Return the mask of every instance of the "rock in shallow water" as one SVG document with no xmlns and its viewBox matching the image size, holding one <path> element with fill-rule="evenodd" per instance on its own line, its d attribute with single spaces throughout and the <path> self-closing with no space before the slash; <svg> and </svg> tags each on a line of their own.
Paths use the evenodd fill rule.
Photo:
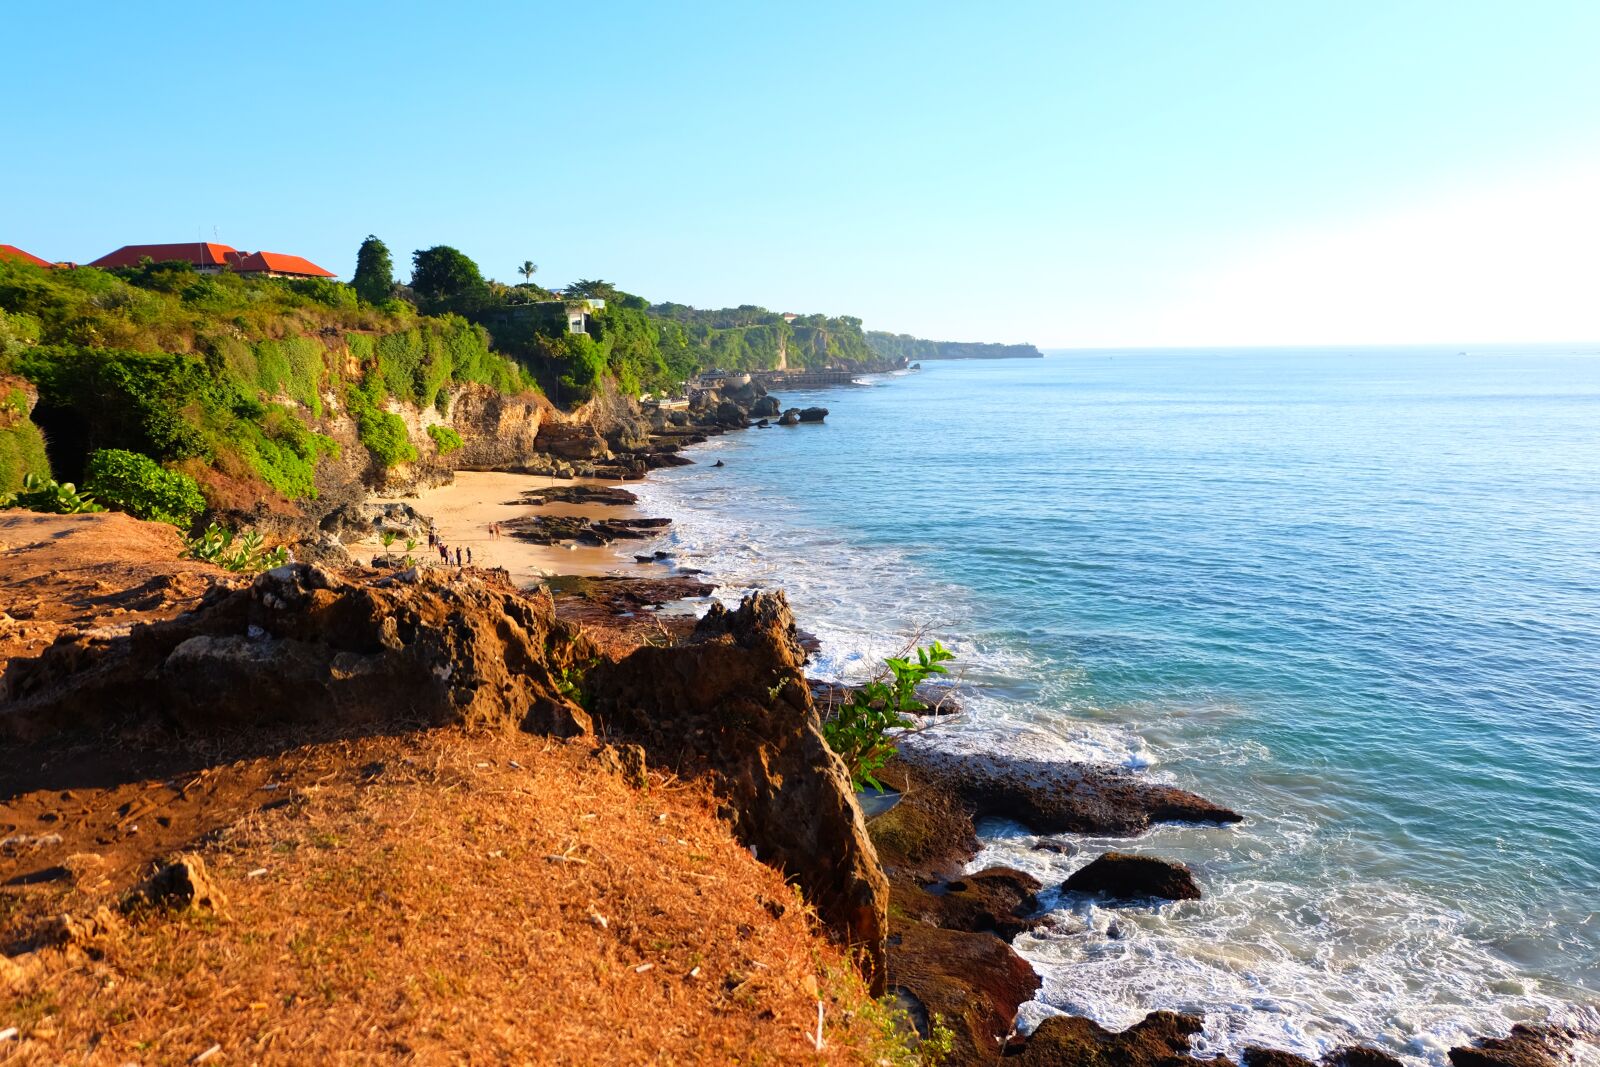
<svg viewBox="0 0 1600 1067">
<path fill-rule="evenodd" d="M 1130 901 L 1143 899 L 1180 900 L 1200 899 L 1201 893 L 1190 871 L 1183 865 L 1154 857 L 1115 852 L 1107 852 L 1073 873 L 1062 885 L 1063 891 L 1102 895 L 1114 901 Z M 1265 1064 L 1261 1067 L 1280 1067 L 1280 1065 Z"/>
</svg>

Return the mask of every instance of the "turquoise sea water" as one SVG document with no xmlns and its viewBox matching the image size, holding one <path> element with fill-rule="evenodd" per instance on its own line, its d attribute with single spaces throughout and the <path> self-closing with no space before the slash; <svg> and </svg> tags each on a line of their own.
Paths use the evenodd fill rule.
<svg viewBox="0 0 1600 1067">
<path fill-rule="evenodd" d="M 828 424 L 730 434 L 698 450 L 699 465 L 663 472 L 642 490 L 649 508 L 675 517 L 680 562 L 712 571 L 731 598 L 749 587 L 781 586 L 825 646 L 817 671 L 849 678 L 922 627 L 958 649 L 972 695 L 966 719 L 923 742 L 1117 761 L 1197 790 L 1250 816 L 1240 829 L 1160 828 L 1131 845 L 1192 863 L 1206 888 L 1205 901 L 1121 912 L 1119 938 L 1106 933 L 1117 913 L 1051 894 L 1055 924 L 1016 943 L 1047 980 L 1025 1020 L 1063 1009 L 1121 1027 L 1160 1007 L 1207 1012 L 1206 1049 L 1257 1042 L 1313 1054 L 1354 1038 L 1377 1038 L 1408 1059 L 1438 1063 L 1452 1041 L 1550 1015 L 1591 1021 L 1600 993 L 1600 346 L 1583 349 L 1075 352 L 1038 360 L 925 364 L 924 371 L 781 399 L 830 407 Z M 1054 884 L 1112 841 L 1075 841 L 1077 856 L 1045 851 L 1021 827 L 988 824 L 981 864 L 1010 862 Z"/>
</svg>

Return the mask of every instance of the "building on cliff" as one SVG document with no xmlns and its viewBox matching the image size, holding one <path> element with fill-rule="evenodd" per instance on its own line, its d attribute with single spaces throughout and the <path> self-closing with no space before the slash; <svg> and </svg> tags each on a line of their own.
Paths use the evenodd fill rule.
<svg viewBox="0 0 1600 1067">
<path fill-rule="evenodd" d="M 291 278 L 335 278 L 333 273 L 299 256 L 264 251 L 244 253 L 224 244 L 213 242 L 126 245 L 91 262 L 90 266 L 109 269 L 137 267 L 146 259 L 155 262 L 186 262 L 201 273 L 217 273 L 226 270 L 249 276 Z"/>
<path fill-rule="evenodd" d="M 13 245 L 7 244 L 0 244 L 0 259 L 16 261 L 47 268 L 53 266 L 50 262 L 25 251 Z"/>
</svg>

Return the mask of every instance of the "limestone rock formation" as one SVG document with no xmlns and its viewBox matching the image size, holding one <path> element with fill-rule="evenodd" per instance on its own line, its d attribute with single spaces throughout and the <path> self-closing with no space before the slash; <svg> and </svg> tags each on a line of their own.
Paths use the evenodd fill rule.
<svg viewBox="0 0 1600 1067">
<path fill-rule="evenodd" d="M 1128 901 L 1153 898 L 1168 901 L 1200 899 L 1201 892 L 1190 871 L 1183 865 L 1155 857 L 1108 851 L 1076 871 L 1062 885 L 1063 891 L 1102 895 L 1114 901 Z M 1279 1067 L 1269 1064 L 1262 1067 Z"/>
<path fill-rule="evenodd" d="M 888 888 L 843 764 L 826 744 L 801 671 L 805 656 L 788 603 L 780 591 L 748 595 L 736 611 L 714 605 L 684 644 L 674 647 L 640 647 L 618 662 L 602 662 L 589 672 L 586 685 L 593 710 L 609 730 L 643 739 L 652 759 L 678 769 L 698 763 L 713 771 L 740 837 L 763 859 L 794 877 L 829 928 L 843 941 L 865 952 L 867 972 L 881 992 Z"/>
<path fill-rule="evenodd" d="M 340 578 L 313 564 L 290 564 L 263 574 L 243 590 L 214 590 L 187 616 L 110 635 L 69 634 L 32 660 L 13 660 L 0 682 L 0 738 L 33 739 L 68 730 L 102 727 L 127 716 L 194 729 L 292 722 L 337 727 L 399 719 L 429 724 L 518 725 L 535 732 L 569 736 L 589 731 L 589 716 L 564 694 L 559 675 L 588 655 L 587 643 L 555 618 L 549 602 L 526 598 L 507 583 L 417 570 L 375 580 Z"/>
</svg>

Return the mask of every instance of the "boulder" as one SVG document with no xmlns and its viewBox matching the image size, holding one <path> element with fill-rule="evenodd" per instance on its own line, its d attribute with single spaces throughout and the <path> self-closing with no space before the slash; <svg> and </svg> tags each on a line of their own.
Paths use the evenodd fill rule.
<svg viewBox="0 0 1600 1067">
<path fill-rule="evenodd" d="M 922 746 L 902 746 L 901 761 L 923 778 L 935 780 L 958 796 L 976 818 L 992 816 L 1016 820 L 1045 835 L 1065 832 L 1128 835 L 1144 832 L 1153 822 L 1168 821 L 1228 824 L 1243 820 L 1240 815 L 1183 789 L 1146 780 L 1124 769 L 1084 764 L 1033 760 L 988 754 L 947 753 Z"/>
<path fill-rule="evenodd" d="M 784 412 L 778 420 L 778 425 L 783 426 L 791 426 L 798 425 L 800 421 L 798 409 L 791 409 Z"/>
<path fill-rule="evenodd" d="M 1404 1067 L 1403 1062 L 1396 1057 L 1386 1052 L 1366 1046 L 1344 1046 L 1325 1055 L 1322 1060 L 1326 1067 Z"/>
<path fill-rule="evenodd" d="M 799 412 L 798 421 L 802 423 L 822 423 L 829 413 L 828 409 L 821 407 L 807 407 Z"/>
<path fill-rule="evenodd" d="M 151 909 L 183 910 L 193 908 L 220 914 L 226 911 L 227 903 L 223 892 L 212 882 L 201 856 L 185 852 L 128 891 L 121 901 L 120 909 L 125 915 Z"/>
<path fill-rule="evenodd" d="M 381 537 L 385 533 L 392 533 L 400 540 L 412 538 L 424 543 L 433 524 L 431 518 L 418 512 L 411 505 L 403 503 L 364 503 L 343 505 L 330 513 L 321 520 L 320 529 L 334 538 L 341 544 Z"/>
<path fill-rule="evenodd" d="M 972 932 L 991 932 L 1007 941 L 1037 925 L 1040 920 L 1029 917 L 1038 907 L 1037 894 L 1042 885 L 1026 873 L 1005 867 L 994 867 L 947 882 L 930 883 L 914 893 L 903 891 L 895 894 L 894 901 L 903 915 L 944 928 Z"/>
<path fill-rule="evenodd" d="M 1574 1036 L 1571 1031 L 1557 1026 L 1533 1026 L 1518 1023 L 1505 1038 L 1482 1038 L 1470 1046 L 1460 1046 L 1450 1049 L 1448 1054 L 1452 1067 L 1556 1067 L 1569 1061 L 1568 1055 Z"/>
<path fill-rule="evenodd" d="M 1146 899 L 1179 900 L 1200 899 L 1201 893 L 1190 871 L 1183 865 L 1154 857 L 1109 851 L 1073 873 L 1062 885 L 1063 891 L 1102 895 L 1113 900 L 1124 901 Z M 1289 1067 L 1284 1065 L 1262 1063 L 1261 1067 Z"/>
<path fill-rule="evenodd" d="M 584 423 L 560 423 L 547 421 L 541 424 L 535 443 L 538 450 L 564 460 L 587 460 L 607 457 L 610 453 L 607 441 L 591 426 Z"/>
<path fill-rule="evenodd" d="M 734 401 L 730 400 L 724 400 L 716 407 L 716 421 L 722 425 L 736 428 L 745 426 L 748 421 L 746 410 Z"/>
<path fill-rule="evenodd" d="M 609 731 L 642 739 L 652 759 L 679 771 L 698 764 L 711 772 L 737 833 L 759 858 L 792 876 L 833 934 L 858 952 L 876 993 L 884 991 L 884 946 L 888 888 L 843 763 L 826 745 L 801 670 L 806 656 L 787 602 L 781 591 L 748 595 L 734 612 L 715 603 L 684 644 L 672 647 L 642 646 L 615 662 L 603 660 L 588 673 L 586 684 L 592 710 Z"/>
<path fill-rule="evenodd" d="M 504 580 L 424 570 L 377 578 L 342 578 L 312 564 L 289 564 L 262 574 L 245 588 L 212 591 L 187 615 L 107 636 L 74 633 L 31 660 L 12 660 L 0 682 L 0 738 L 37 739 L 56 733 L 105 727 L 122 719 L 163 722 L 194 730 L 291 723 L 339 728 L 398 720 L 438 725 L 513 726 L 562 737 L 589 732 L 589 716 L 563 693 L 562 672 L 585 662 L 592 652 L 577 632 L 556 620 L 549 600 L 527 597 Z"/>
<path fill-rule="evenodd" d="M 1021 1054 L 1009 1061 L 1017 1067 L 1196 1067 L 1196 1063 L 1210 1063 L 1222 1067 L 1229 1062 L 1223 1058 L 1201 1061 L 1190 1056 L 1190 1039 L 1203 1030 L 1203 1021 L 1199 1016 L 1161 1011 L 1152 1013 L 1129 1029 L 1118 1032 L 1110 1031 L 1087 1019 L 1061 1015 L 1045 1018 L 1029 1038 Z"/>
<path fill-rule="evenodd" d="M 777 398 L 769 394 L 760 397 L 754 401 L 749 410 L 749 414 L 754 417 L 768 417 L 780 415 L 780 404 Z"/>
<path fill-rule="evenodd" d="M 1282 1050 L 1251 1046 L 1242 1050 L 1241 1057 L 1242 1067 L 1317 1067 L 1314 1062 L 1296 1054 Z"/>
</svg>

